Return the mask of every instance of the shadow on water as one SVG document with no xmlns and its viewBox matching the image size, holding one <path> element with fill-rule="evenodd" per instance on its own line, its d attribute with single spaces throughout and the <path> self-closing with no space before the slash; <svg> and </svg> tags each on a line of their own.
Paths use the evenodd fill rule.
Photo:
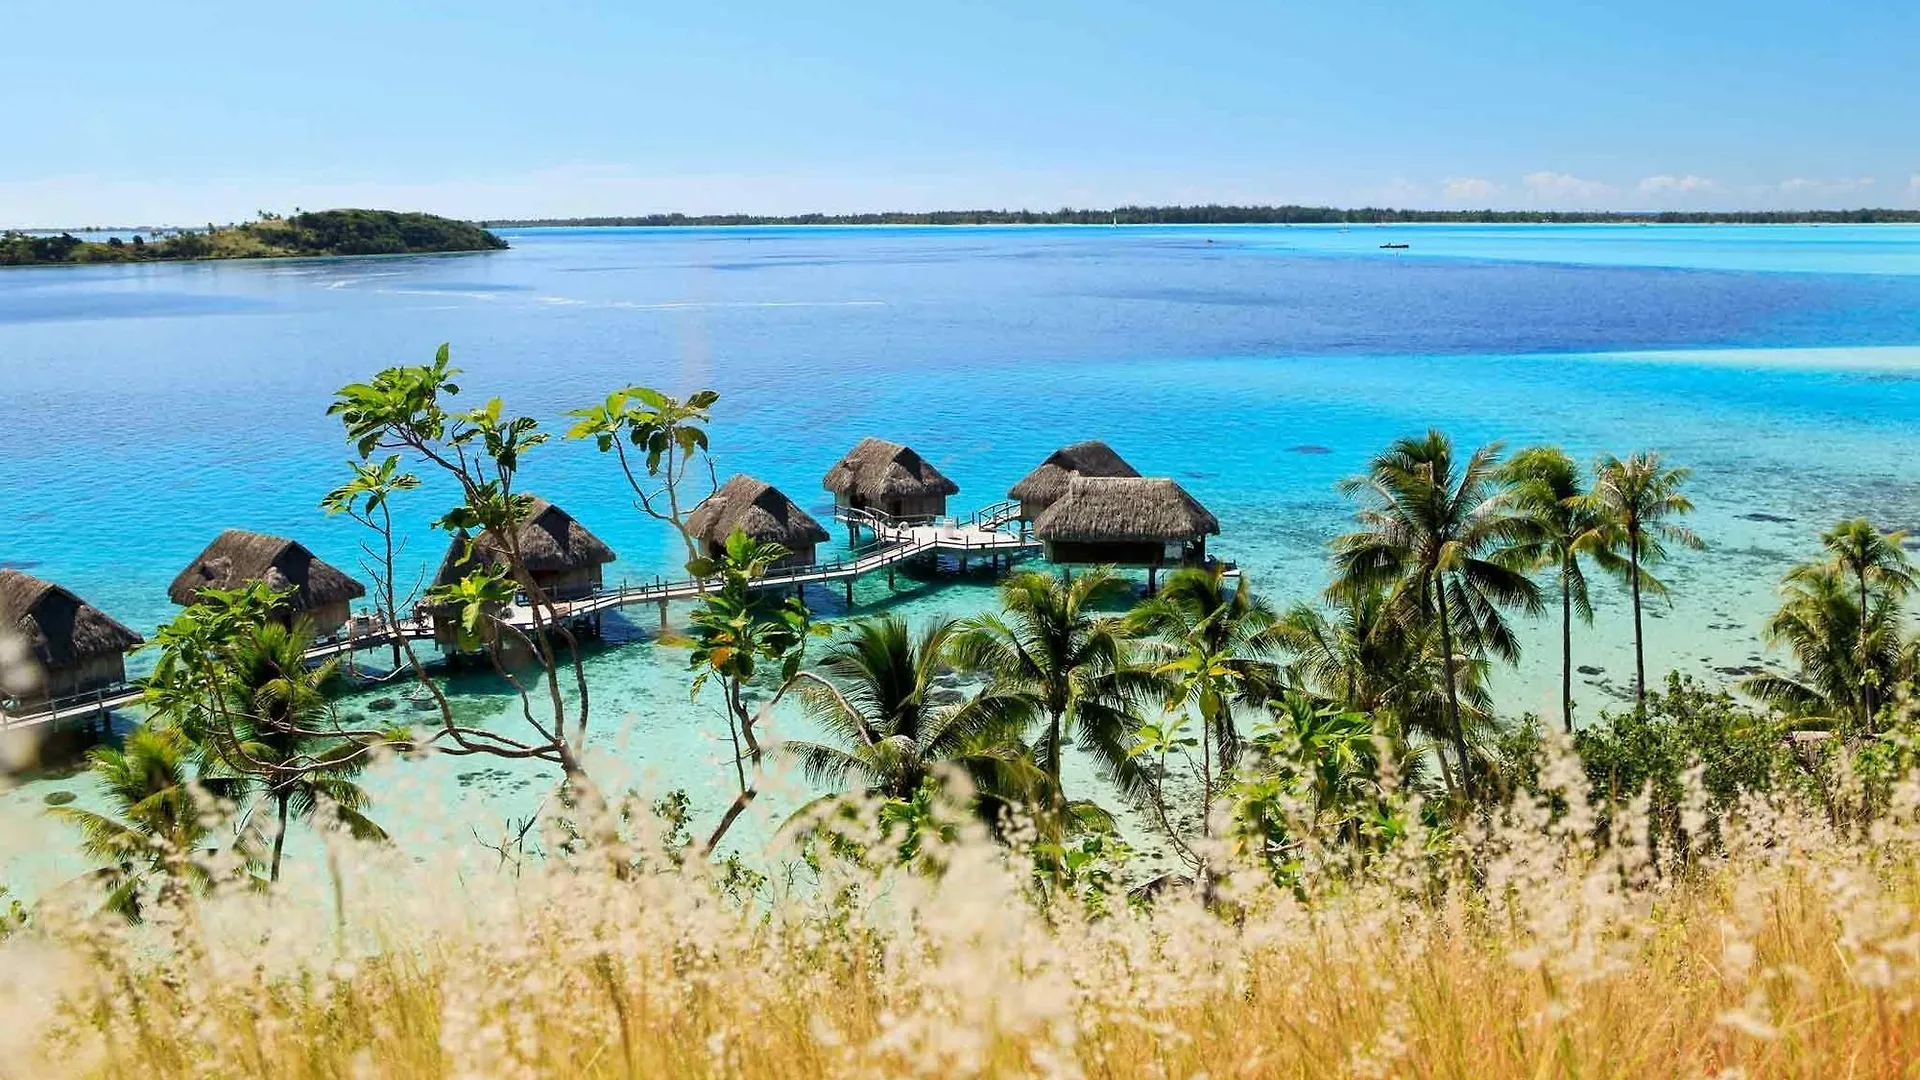
<svg viewBox="0 0 1920 1080">
<path fill-rule="evenodd" d="M 130 713 L 117 711 L 110 714 L 108 728 L 104 734 L 91 722 L 50 732 L 41 730 L 0 733 L 0 780 L 21 784 L 43 781 L 58 781 L 76 778 L 88 770 L 87 752 L 98 744 L 118 747 L 140 718 Z"/>
</svg>

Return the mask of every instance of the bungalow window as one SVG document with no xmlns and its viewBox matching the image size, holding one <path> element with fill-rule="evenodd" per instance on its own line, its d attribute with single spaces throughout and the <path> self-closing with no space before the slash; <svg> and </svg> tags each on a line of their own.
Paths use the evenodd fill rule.
<svg viewBox="0 0 1920 1080">
<path fill-rule="evenodd" d="M 1163 561 L 1174 562 L 1182 561 L 1185 556 L 1185 543 L 1180 541 L 1164 543 Z"/>
</svg>

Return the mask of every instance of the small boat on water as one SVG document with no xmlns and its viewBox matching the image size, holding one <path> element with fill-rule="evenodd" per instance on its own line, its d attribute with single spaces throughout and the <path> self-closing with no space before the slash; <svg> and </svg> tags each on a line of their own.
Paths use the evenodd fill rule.
<svg viewBox="0 0 1920 1080">
<path fill-rule="evenodd" d="M 1406 249 L 1410 246 L 1405 243 L 1394 243 L 1390 242 L 1379 245 L 1383 249 L 1391 249 L 1395 250 Z"/>
</svg>

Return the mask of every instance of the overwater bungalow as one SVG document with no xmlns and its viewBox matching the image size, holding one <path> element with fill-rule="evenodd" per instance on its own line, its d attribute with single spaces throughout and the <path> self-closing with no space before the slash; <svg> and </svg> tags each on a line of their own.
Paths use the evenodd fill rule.
<svg viewBox="0 0 1920 1080">
<path fill-rule="evenodd" d="M 197 602 L 207 589 L 235 589 L 258 580 L 278 590 L 292 589 L 279 614 L 284 621 L 307 620 L 318 635 L 330 635 L 348 621 L 351 602 L 365 595 L 365 587 L 318 557 L 294 540 L 231 528 L 221 534 L 170 584 L 169 598 L 182 607 Z"/>
<path fill-rule="evenodd" d="M 1073 476 L 1064 494 L 1044 511 L 1034 523 L 1034 535 L 1043 542 L 1046 559 L 1059 564 L 1101 564 L 1156 569 L 1202 563 L 1206 558 L 1206 537 L 1220 532 L 1217 518 L 1173 480 L 1164 478 Z"/>
<path fill-rule="evenodd" d="M 603 567 L 618 558 L 612 549 L 565 510 L 537 496 L 512 536 L 530 580 L 521 581 L 521 586 L 536 586 L 552 600 L 573 600 L 591 594 L 604 585 Z M 491 529 L 474 538 L 458 535 L 449 546 L 434 584 L 450 584 L 479 568 L 505 563 L 508 546 Z"/>
<path fill-rule="evenodd" d="M 525 517 L 512 535 L 527 573 L 520 583 L 523 589 L 534 585 L 552 601 L 570 601 L 591 595 L 604 585 L 604 566 L 618 558 L 613 550 L 567 511 L 535 495 Z M 508 545 L 490 529 L 473 538 L 461 532 L 451 543 L 433 583 L 437 586 L 452 584 L 476 570 L 505 564 Z M 433 610 L 435 640 L 443 646 L 456 647 L 460 645 L 457 618 L 452 611 L 443 607 Z"/>
<path fill-rule="evenodd" d="M 816 545 L 830 539 L 824 527 L 775 487 L 744 474 L 736 474 L 692 511 L 685 523 L 709 556 L 719 556 L 734 528 L 742 529 L 751 539 L 781 544 L 791 554 L 774 565 L 776 569 L 814 564 Z"/>
<path fill-rule="evenodd" d="M 13 569 L 0 569 L 0 637 L 15 635 L 16 648 L 6 650 L 12 659 L 11 665 L 0 665 L 0 701 L 10 700 L 17 710 L 100 691 L 126 683 L 124 655 L 144 641 L 141 636 L 64 588 Z M 15 650 L 23 643 L 24 658 Z"/>
<path fill-rule="evenodd" d="M 948 497 L 958 493 L 960 487 L 909 447 L 868 436 L 827 472 L 822 487 L 834 495 L 837 507 L 877 511 L 896 520 L 944 516 Z"/>
<path fill-rule="evenodd" d="M 1020 502 L 1019 519 L 1024 522 L 1036 522 L 1040 514 L 1066 493 L 1069 482 L 1074 476 L 1135 478 L 1141 475 L 1104 442 L 1089 440 L 1059 449 L 1009 490 L 1009 497 Z"/>
</svg>

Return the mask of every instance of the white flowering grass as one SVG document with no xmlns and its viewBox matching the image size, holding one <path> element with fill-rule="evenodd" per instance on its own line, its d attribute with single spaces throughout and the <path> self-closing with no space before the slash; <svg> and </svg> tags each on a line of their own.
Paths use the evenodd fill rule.
<svg viewBox="0 0 1920 1080">
<path fill-rule="evenodd" d="M 705 867 L 681 871 L 655 855 L 639 873 L 615 874 L 603 853 L 529 861 L 517 875 L 461 853 L 419 860 L 411 851 L 332 844 L 328 871 L 297 875 L 276 895 L 231 891 L 135 928 L 43 907 L 37 929 L 0 945 L 0 1077 L 181 1077 L 1069 1077 L 1176 1080 L 1198 1077 L 1890 1077 L 1911 1075 L 1920 1040 L 1920 842 L 1914 786 L 1902 788 L 1894 816 L 1851 836 L 1793 808 L 1754 798 L 1722 825 L 1724 844 L 1688 863 L 1642 842 L 1597 846 L 1576 765 L 1560 757 L 1542 772 L 1559 805 L 1524 797 L 1436 858 L 1420 836 L 1358 869 L 1331 837 L 1308 841 L 1302 886 L 1280 889 L 1248 869 L 1227 880 L 1221 911 L 1172 895 L 1146 910 L 1115 901 L 1096 915 L 1063 898 L 1036 903 L 1025 863 L 975 835 L 928 853 L 941 876 L 828 862 L 809 868 L 768 853 L 769 883 L 748 898 L 727 891 Z M 1645 838 L 1643 803 L 1617 816 L 1615 834 Z M 1691 829 L 1707 824 L 1698 799 L 1682 813 Z"/>
</svg>

